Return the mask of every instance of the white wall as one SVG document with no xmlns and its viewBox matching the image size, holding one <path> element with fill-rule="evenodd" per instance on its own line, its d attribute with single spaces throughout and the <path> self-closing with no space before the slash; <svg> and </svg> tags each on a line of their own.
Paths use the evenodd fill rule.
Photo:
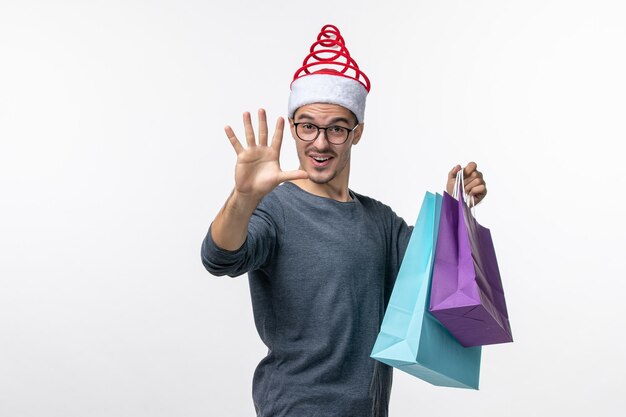
<svg viewBox="0 0 626 417">
<path fill-rule="evenodd" d="M 625 236 L 622 143 L 626 138 L 626 54 L 626 7 L 622 1 L 569 1 L 561 0 L 248 2 L 170 1 L 1 1 L 0 13 L 0 416 L 252 416 L 251 390 L 252 371 L 265 352 L 254 328 L 246 279 L 212 278 L 200 264 L 199 246 L 209 224 L 232 188 L 235 156 L 221 128 L 230 123 L 241 131 L 241 112 L 265 106 L 271 119 L 285 114 L 289 82 L 323 23 L 338 24 L 353 56 L 372 80 L 365 135 L 353 154 L 352 188 L 386 202 L 410 222 L 414 222 L 424 190 L 441 190 L 450 167 L 476 159 L 487 180 L 489 195 L 478 211 L 479 221 L 492 229 L 516 342 L 484 348 L 480 392 L 437 388 L 396 371 L 390 415 L 494 416 L 615 415 L 626 406 L 622 388 L 626 365 L 623 357 Z M 283 149 L 283 168 L 296 168 L 295 149 L 288 138 Z"/>
</svg>

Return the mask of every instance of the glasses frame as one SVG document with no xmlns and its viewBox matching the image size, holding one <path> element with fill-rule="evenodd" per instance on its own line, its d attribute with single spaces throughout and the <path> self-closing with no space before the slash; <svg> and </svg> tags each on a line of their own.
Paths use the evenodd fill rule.
<svg viewBox="0 0 626 417">
<path fill-rule="evenodd" d="M 309 122 L 294 122 L 293 124 L 296 135 L 299 139 L 305 142 L 312 142 L 316 140 L 319 136 L 321 130 L 324 130 L 326 139 L 330 143 L 336 145 L 340 145 L 345 143 L 348 139 L 351 133 L 352 133 L 359 127 L 360 123 L 358 123 L 355 127 L 351 129 L 343 126 L 334 125 L 323 127 L 318 126 L 313 123 Z M 302 124 L 308 124 L 317 128 L 317 133 L 313 139 L 304 139 L 299 136 L 297 126 Z M 348 130 L 348 132 L 344 140 L 338 143 L 331 141 L 327 134 L 327 129 L 332 128 L 338 128 L 336 127 Z"/>
</svg>

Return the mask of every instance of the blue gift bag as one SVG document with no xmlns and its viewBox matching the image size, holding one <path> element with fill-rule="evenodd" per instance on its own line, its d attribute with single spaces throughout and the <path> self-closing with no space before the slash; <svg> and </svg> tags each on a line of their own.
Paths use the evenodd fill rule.
<svg viewBox="0 0 626 417">
<path fill-rule="evenodd" d="M 442 200 L 441 195 L 426 192 L 425 197 L 398 274 L 371 357 L 435 385 L 443 386 L 478 389 L 481 354 L 481 347 L 463 347 L 429 312 L 430 288 Z"/>
</svg>

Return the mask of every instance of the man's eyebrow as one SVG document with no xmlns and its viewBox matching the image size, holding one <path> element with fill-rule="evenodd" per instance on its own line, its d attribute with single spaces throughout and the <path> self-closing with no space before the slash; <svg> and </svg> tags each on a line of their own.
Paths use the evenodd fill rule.
<svg viewBox="0 0 626 417">
<path fill-rule="evenodd" d="M 350 121 L 347 119 L 343 117 L 337 117 L 332 119 L 331 119 L 328 124 L 328 125 L 332 125 L 338 122 L 343 122 L 349 125 Z M 298 121 L 299 120 L 306 119 L 312 121 L 314 121 L 314 117 L 306 113 L 302 113 L 297 116 Z"/>
</svg>

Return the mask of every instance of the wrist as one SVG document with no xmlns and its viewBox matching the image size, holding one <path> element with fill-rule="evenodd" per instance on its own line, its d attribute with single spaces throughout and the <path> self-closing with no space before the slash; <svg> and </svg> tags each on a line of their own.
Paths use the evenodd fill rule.
<svg viewBox="0 0 626 417">
<path fill-rule="evenodd" d="M 228 206 L 233 210 L 239 213 L 252 214 L 260 202 L 263 196 L 258 196 L 242 193 L 235 189 L 232 193 L 229 202 Z"/>
</svg>

